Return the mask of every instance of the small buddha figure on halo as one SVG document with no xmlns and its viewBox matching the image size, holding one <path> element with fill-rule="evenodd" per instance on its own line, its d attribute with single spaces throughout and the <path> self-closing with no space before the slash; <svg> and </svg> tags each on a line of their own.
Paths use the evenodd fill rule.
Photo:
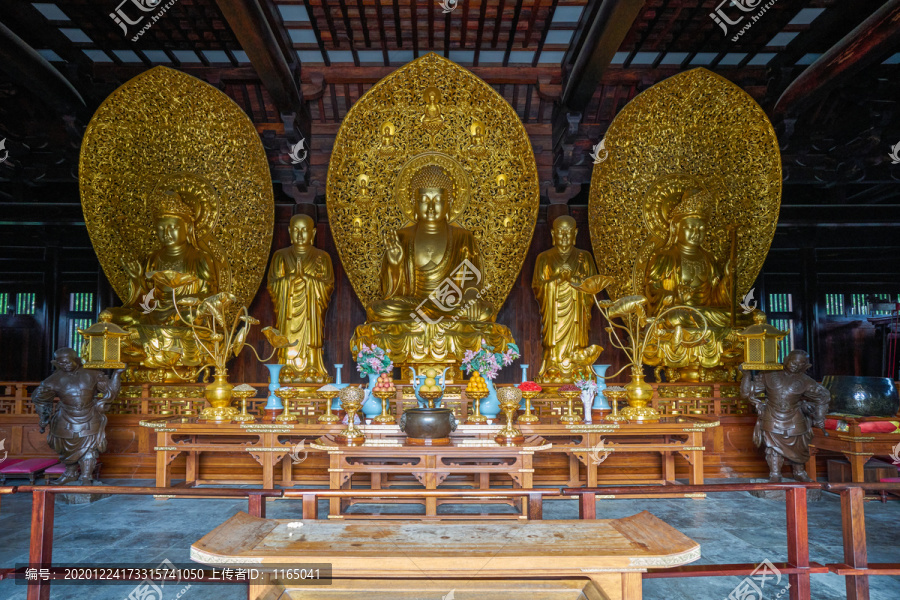
<svg viewBox="0 0 900 600">
<path fill-rule="evenodd" d="M 279 350 L 279 362 L 292 366 L 295 381 L 324 383 L 330 380 L 323 363 L 324 315 L 334 288 L 334 274 L 331 260 L 327 253 L 314 247 L 316 228 L 311 217 L 303 214 L 292 217 L 289 227 L 292 246 L 274 252 L 268 274 L 268 290 L 273 303 L 276 319 L 276 328 L 292 342 L 299 341 L 297 345 Z"/>
<path fill-rule="evenodd" d="M 598 358 L 603 348 L 588 343 L 593 297 L 574 288 L 587 278 L 598 274 L 594 262 L 589 252 L 574 247 L 577 231 L 575 219 L 569 216 L 561 216 L 554 220 L 551 232 L 554 247 L 538 255 L 534 272 L 532 286 L 541 309 L 543 358 L 541 368 L 536 381 L 544 383 L 560 383 L 571 382 L 576 379 L 593 377 L 591 366 Z"/>
<path fill-rule="evenodd" d="M 424 99 L 426 104 L 424 114 L 419 118 L 425 128 L 436 130 L 443 126 L 443 118 L 440 105 L 441 99 L 441 95 L 440 90 L 435 87 L 429 87 L 424 92 Z"/>
<path fill-rule="evenodd" d="M 396 129 L 392 122 L 384 122 L 381 127 L 381 144 L 378 150 L 381 155 L 388 156 L 392 156 L 396 154 L 397 150 L 393 143 Z"/>
<path fill-rule="evenodd" d="M 491 304 L 478 297 L 483 282 L 481 260 L 476 241 L 471 232 L 448 221 L 448 215 L 454 199 L 454 181 L 443 167 L 432 164 L 423 167 L 412 176 L 410 187 L 415 213 L 415 222 L 397 231 L 388 232 L 385 239 L 386 249 L 382 260 L 381 281 L 384 299 L 373 302 L 367 308 L 368 321 L 404 321 L 416 318 L 417 314 L 429 319 L 456 317 L 470 321 L 489 321 L 495 317 L 495 309 Z"/>
</svg>

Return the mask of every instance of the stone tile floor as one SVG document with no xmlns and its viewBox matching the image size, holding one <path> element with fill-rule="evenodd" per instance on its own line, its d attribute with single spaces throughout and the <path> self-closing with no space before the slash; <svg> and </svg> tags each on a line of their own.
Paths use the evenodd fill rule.
<svg viewBox="0 0 900 600">
<path fill-rule="evenodd" d="M 176 564 L 189 564 L 189 545 L 235 513 L 247 509 L 246 501 L 211 499 L 162 501 L 143 496 L 114 496 L 87 506 L 56 505 L 53 564 L 75 563 L 156 566 L 166 559 Z M 784 502 L 759 499 L 742 492 L 709 495 L 706 500 L 676 499 L 598 500 L 598 518 L 619 518 L 647 510 L 701 544 L 701 563 L 777 562 L 786 560 Z M 809 503 L 810 543 L 811 560 L 824 564 L 843 561 L 839 501 L 835 495 L 823 494 L 822 501 Z M 23 494 L 3 498 L 0 510 L 0 566 L 6 567 L 27 562 L 31 497 Z M 866 524 L 870 562 L 900 562 L 900 502 L 866 503 Z M 738 577 L 667 579 L 644 580 L 644 597 L 650 600 L 725 600 L 742 579 Z M 54 586 L 51 592 L 51 599 L 127 600 L 135 586 L 130 584 Z M 182 600 L 245 600 L 246 587 L 233 584 L 196 584 L 181 593 Z M 845 599 L 844 579 L 830 574 L 812 576 L 812 598 L 816 600 Z M 871 600 L 900 600 L 900 577 L 871 578 Z M 545 500 L 544 519 L 577 519 L 577 506 L 573 500 Z M 296 518 L 301 514 L 299 502 L 277 501 L 268 504 L 269 518 Z M 25 587 L 0 580 L 0 600 L 25 600 Z M 173 600 L 183 588 L 167 586 L 163 599 L 150 596 L 146 600 Z M 456 512 L 476 512 L 480 509 L 472 505 L 441 507 Z M 766 586 L 764 600 L 774 599 L 786 578 L 777 587 Z M 153 485 L 147 480 L 108 481 L 116 485 Z M 327 514 L 327 502 L 319 502 L 320 518 Z M 368 510 L 372 507 L 357 506 L 353 509 Z"/>
</svg>

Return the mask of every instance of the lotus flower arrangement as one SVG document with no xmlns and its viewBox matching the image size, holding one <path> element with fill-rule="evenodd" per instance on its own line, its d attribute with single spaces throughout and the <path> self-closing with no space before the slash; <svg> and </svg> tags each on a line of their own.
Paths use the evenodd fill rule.
<svg viewBox="0 0 900 600">
<path fill-rule="evenodd" d="M 625 388 L 628 395 L 629 407 L 623 411 L 623 415 L 634 421 L 657 421 L 660 415 L 648 405 L 652 394 L 652 387 L 644 381 L 642 361 L 648 343 L 661 333 L 656 323 L 662 323 L 665 316 L 673 311 L 694 312 L 704 325 L 699 340 L 705 339 L 709 333 L 706 317 L 694 307 L 680 305 L 670 307 L 653 317 L 648 317 L 645 308 L 648 299 L 642 295 L 625 296 L 616 300 L 599 300 L 597 295 L 613 283 L 613 278 L 603 275 L 596 275 L 586 279 L 579 285 L 572 285 L 575 289 L 593 296 L 596 305 L 609 325 L 606 329 L 609 335 L 612 345 L 624 352 L 629 362 L 618 371 L 606 378 L 615 377 L 627 368 L 631 369 L 631 381 Z"/>
<path fill-rule="evenodd" d="M 201 300 L 189 297 L 177 299 L 173 291 L 173 300 L 177 316 L 191 328 L 195 342 L 211 361 L 200 369 L 200 373 L 215 366 L 214 382 L 206 387 L 206 397 L 212 406 L 203 410 L 202 419 L 231 420 L 238 412 L 230 405 L 233 388 L 227 381 L 227 362 L 232 356 L 237 357 L 245 346 L 250 328 L 260 322 L 249 314 L 247 307 L 240 305 L 236 296 L 227 292 L 218 293 Z M 267 326 L 262 331 L 274 348 L 268 357 L 261 358 L 255 348 L 249 346 L 256 358 L 262 362 L 269 360 L 278 349 L 293 345 L 276 329 Z"/>
</svg>

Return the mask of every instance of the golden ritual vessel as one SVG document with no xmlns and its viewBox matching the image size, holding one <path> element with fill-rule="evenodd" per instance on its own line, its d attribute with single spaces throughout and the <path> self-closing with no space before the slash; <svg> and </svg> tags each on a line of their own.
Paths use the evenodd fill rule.
<svg viewBox="0 0 900 600">
<path fill-rule="evenodd" d="M 734 380 L 742 357 L 742 343 L 737 333 L 753 320 L 736 307 L 739 299 L 749 292 L 771 245 L 780 206 L 782 175 L 778 142 L 770 122 L 753 98 L 731 82 L 701 67 L 667 78 L 636 97 L 615 117 L 604 139 L 609 158 L 593 167 L 589 206 L 591 237 L 598 269 L 614 279 L 607 290 L 612 300 L 634 294 L 645 295 L 647 316 L 653 318 L 673 306 L 691 306 L 695 312 L 672 311 L 658 324 L 662 334 L 646 348 L 641 361 L 656 368 L 657 380 L 692 382 Z M 698 314 L 702 314 L 711 334 L 704 338 Z"/>
<path fill-rule="evenodd" d="M 80 154 L 79 180 L 85 223 L 102 267 L 124 306 L 105 310 L 105 317 L 129 332 L 122 349 L 122 359 L 127 365 L 125 380 L 140 382 L 173 382 L 195 378 L 199 369 L 210 363 L 194 339 L 191 329 L 178 316 L 173 302 L 189 297 L 204 299 L 220 292 L 235 294 L 238 305 L 249 306 L 263 276 L 271 243 L 274 214 L 274 201 L 267 158 L 254 124 L 226 94 L 187 74 L 160 66 L 138 75 L 113 92 L 97 110 L 85 132 Z"/>
<path fill-rule="evenodd" d="M 500 351 L 514 341 L 508 329 L 493 322 L 519 272 L 529 246 L 537 216 L 539 193 L 536 166 L 527 133 L 515 112 L 503 98 L 476 75 L 431 52 L 385 77 L 354 104 L 340 127 L 329 166 L 327 188 L 327 208 L 339 255 L 355 291 L 366 308 L 367 322 L 357 328 L 350 346 L 355 355 L 363 343 L 386 348 L 397 367 L 458 367 L 465 350 L 479 350 L 482 339 Z"/>
</svg>

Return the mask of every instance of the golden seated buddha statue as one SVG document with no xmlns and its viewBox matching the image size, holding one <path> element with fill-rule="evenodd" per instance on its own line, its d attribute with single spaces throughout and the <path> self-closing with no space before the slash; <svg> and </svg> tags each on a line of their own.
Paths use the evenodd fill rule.
<svg viewBox="0 0 900 600">
<path fill-rule="evenodd" d="M 483 341 L 500 353 L 514 340 L 508 328 L 495 323 L 497 312 L 515 283 L 528 252 L 540 202 L 539 185 L 533 151 L 524 125 L 503 97 L 474 74 L 438 54 L 429 53 L 391 73 L 368 90 L 351 108 L 339 129 L 329 163 L 326 200 L 329 221 L 343 268 L 366 311 L 367 323 L 357 326 L 350 345 L 355 356 L 362 345 L 375 344 L 387 350 L 395 366 L 451 368 L 447 377 L 453 378 L 466 350 L 479 350 Z"/>
<path fill-rule="evenodd" d="M 454 198 L 454 182 L 449 170 L 437 164 L 425 164 L 411 176 L 408 200 L 414 211 L 414 223 L 387 234 L 381 269 L 381 298 L 366 306 L 367 323 L 357 328 L 350 347 L 355 354 L 362 343 L 374 343 L 389 350 L 397 365 L 454 365 L 459 363 L 466 349 L 478 350 L 482 340 L 502 348 L 513 341 L 508 328 L 493 323 L 496 313 L 494 306 L 482 297 L 485 281 L 481 257 L 476 239 L 470 231 L 449 221 Z"/>
</svg>

